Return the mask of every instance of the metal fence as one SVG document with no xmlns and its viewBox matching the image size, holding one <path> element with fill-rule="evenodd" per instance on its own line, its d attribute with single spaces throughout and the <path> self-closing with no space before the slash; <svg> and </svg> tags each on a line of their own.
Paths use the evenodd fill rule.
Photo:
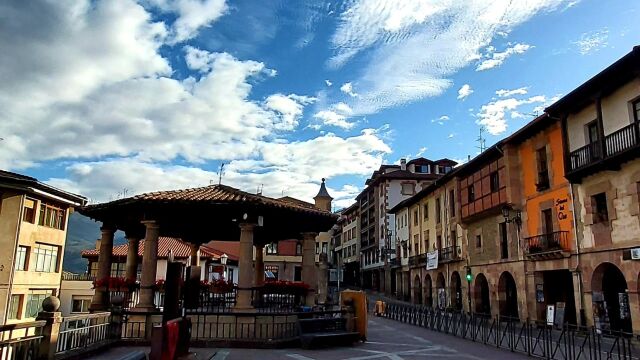
<svg viewBox="0 0 640 360">
<path fill-rule="evenodd" d="M 114 327 L 111 322 L 111 313 L 107 312 L 84 314 L 65 317 L 61 325 L 56 347 L 56 354 L 63 354 L 71 352 L 83 352 L 88 349 L 95 348 L 105 345 L 115 340 L 116 336 Z"/>
<path fill-rule="evenodd" d="M 16 324 L 0 325 L 0 359 L 7 360 L 17 359 L 26 360 L 37 358 L 39 346 L 42 339 L 41 330 L 45 325 L 46 321 L 35 321 Z"/>
<path fill-rule="evenodd" d="M 640 359 L 640 353 L 631 334 L 619 332 L 615 333 L 603 334 L 593 327 L 565 326 L 561 328 L 555 328 L 545 324 L 504 317 L 493 317 L 479 314 L 458 312 L 451 312 L 434 309 L 424 306 L 391 302 L 386 304 L 384 316 L 390 319 L 451 335 L 503 349 L 545 359 L 572 360 L 585 359 L 590 360 L 613 359 Z"/>
</svg>

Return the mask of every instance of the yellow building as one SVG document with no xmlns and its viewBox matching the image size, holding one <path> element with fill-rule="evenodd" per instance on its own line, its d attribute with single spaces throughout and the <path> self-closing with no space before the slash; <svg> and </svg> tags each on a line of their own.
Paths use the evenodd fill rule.
<svg viewBox="0 0 640 360">
<path fill-rule="evenodd" d="M 63 255 L 69 214 L 76 207 L 86 204 L 86 198 L 60 190 L 40 182 L 33 178 L 0 170 L 0 247 L 3 253 L 0 257 L 0 324 L 12 323 L 33 320 L 40 309 L 43 300 L 49 296 L 58 294 L 61 279 Z"/>
</svg>

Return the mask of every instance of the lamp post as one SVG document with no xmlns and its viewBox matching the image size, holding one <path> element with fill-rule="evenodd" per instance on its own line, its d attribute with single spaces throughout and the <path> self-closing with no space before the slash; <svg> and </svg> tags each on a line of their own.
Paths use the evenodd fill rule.
<svg viewBox="0 0 640 360">
<path fill-rule="evenodd" d="M 517 228 L 517 234 L 518 256 L 520 256 L 521 249 L 520 238 L 520 231 L 522 223 L 522 212 L 518 209 L 513 210 L 513 205 L 509 204 L 504 206 L 501 210 L 502 210 L 502 214 L 506 223 L 512 223 L 516 224 Z M 512 218 L 510 215 L 512 211 L 516 212 Z"/>
<path fill-rule="evenodd" d="M 226 278 L 226 266 L 228 258 L 228 255 L 225 253 L 224 253 L 220 256 L 220 260 L 222 267 L 223 265 L 223 278 Z M 233 281 L 233 279 L 230 280 Z"/>
<path fill-rule="evenodd" d="M 468 310 L 470 314 L 472 312 L 471 305 L 471 284 L 473 277 L 471 270 L 471 266 L 467 265 L 466 270 L 466 278 L 468 285 Z"/>
</svg>

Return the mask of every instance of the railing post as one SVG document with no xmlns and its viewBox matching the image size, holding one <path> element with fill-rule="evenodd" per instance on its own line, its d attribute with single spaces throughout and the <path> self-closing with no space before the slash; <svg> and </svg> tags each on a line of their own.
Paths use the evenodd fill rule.
<svg viewBox="0 0 640 360">
<path fill-rule="evenodd" d="M 44 360 L 54 359 L 57 348 L 58 337 L 60 329 L 60 325 L 63 319 L 61 314 L 58 310 L 60 306 L 60 300 L 54 296 L 50 296 L 44 300 L 42 305 L 43 311 L 39 312 L 36 320 L 41 321 L 46 321 L 46 324 L 40 329 L 42 337 L 39 348 L 37 359 Z"/>
</svg>

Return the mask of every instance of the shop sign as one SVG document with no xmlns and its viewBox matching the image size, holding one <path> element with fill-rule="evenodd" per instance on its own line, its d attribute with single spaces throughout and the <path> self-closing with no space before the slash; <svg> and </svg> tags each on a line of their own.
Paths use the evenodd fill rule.
<svg viewBox="0 0 640 360">
<path fill-rule="evenodd" d="M 427 254 L 426 269 L 429 270 L 437 269 L 438 265 L 438 250 L 434 250 L 436 251 L 428 252 Z"/>
</svg>

